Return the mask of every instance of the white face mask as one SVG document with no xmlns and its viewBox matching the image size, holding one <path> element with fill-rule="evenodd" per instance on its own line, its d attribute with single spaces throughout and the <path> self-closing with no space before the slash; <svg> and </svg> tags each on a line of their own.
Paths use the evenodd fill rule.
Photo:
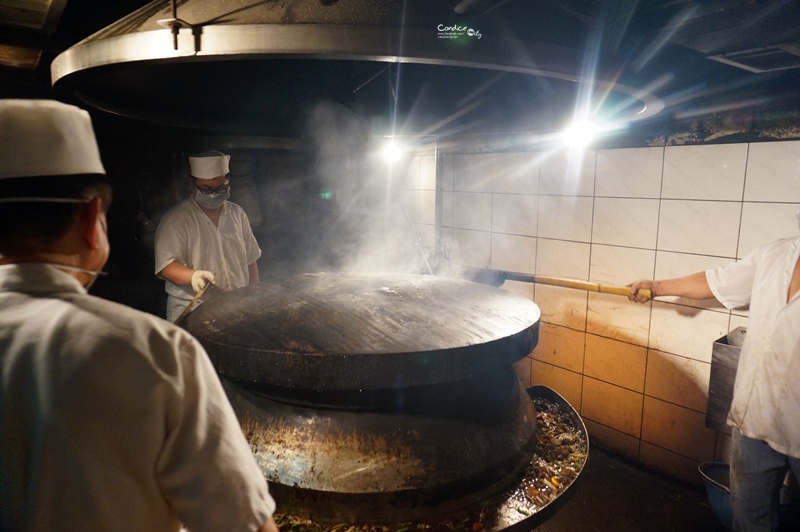
<svg viewBox="0 0 800 532">
<path fill-rule="evenodd" d="M 85 285 L 87 292 L 96 281 L 98 277 L 103 275 L 107 275 L 107 272 L 90 270 L 82 268 L 58 264 L 54 264 L 50 263 L 51 265 L 56 267 L 57 269 L 76 272 L 80 273 L 84 273 L 91 276 L 91 280 Z"/>
<path fill-rule="evenodd" d="M 225 200 L 227 200 L 230 196 L 230 191 L 222 193 L 208 194 L 202 194 L 199 190 L 195 192 L 195 201 L 201 206 L 208 209 L 215 209 L 221 206 Z"/>
</svg>

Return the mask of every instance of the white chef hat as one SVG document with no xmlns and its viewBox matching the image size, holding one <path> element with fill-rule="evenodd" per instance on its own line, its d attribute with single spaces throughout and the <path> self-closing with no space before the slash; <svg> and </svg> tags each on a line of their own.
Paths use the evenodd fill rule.
<svg viewBox="0 0 800 532">
<path fill-rule="evenodd" d="M 0 99 L 0 179 L 5 178 L 89 174 L 105 174 L 89 114 L 78 107 L 51 100 Z"/>
<path fill-rule="evenodd" d="M 209 150 L 188 157 L 192 177 L 200 179 L 211 179 L 222 176 L 228 175 L 230 156 L 214 150 Z"/>
</svg>

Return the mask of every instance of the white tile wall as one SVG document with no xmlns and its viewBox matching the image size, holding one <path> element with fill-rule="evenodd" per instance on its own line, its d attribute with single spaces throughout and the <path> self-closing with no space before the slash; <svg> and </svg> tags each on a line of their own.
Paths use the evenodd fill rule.
<svg viewBox="0 0 800 532">
<path fill-rule="evenodd" d="M 800 142 L 796 141 L 756 143 L 750 144 L 744 200 L 760 202 L 787 202 L 800 203 Z"/>
<path fill-rule="evenodd" d="M 591 245 L 590 281 L 603 284 L 624 286 L 638 279 L 651 278 L 654 268 L 656 253 L 653 249 L 640 249 L 595 244 Z"/>
<path fill-rule="evenodd" d="M 492 231 L 496 233 L 502 233 L 533 236 L 537 235 L 538 203 L 539 196 L 533 195 L 508 194 L 494 194 L 492 210 Z"/>
<path fill-rule="evenodd" d="M 604 448 L 613 450 L 633 460 L 639 459 L 639 452 L 640 442 L 639 438 L 626 434 L 588 419 L 584 418 L 583 420 L 590 438 L 590 444 L 593 446 L 598 445 Z"/>
<path fill-rule="evenodd" d="M 728 332 L 729 317 L 727 313 L 665 303 L 656 300 L 652 304 L 652 316 L 650 328 L 649 347 L 659 350 L 705 362 L 711 362 L 712 342 Z"/>
<path fill-rule="evenodd" d="M 537 244 L 537 261 L 535 273 L 546 276 L 557 277 L 563 277 L 583 280 L 588 279 L 589 271 L 589 260 L 591 248 L 590 244 L 577 242 L 539 238 Z"/>
<path fill-rule="evenodd" d="M 715 431 L 705 427 L 705 415 L 701 413 L 650 397 L 645 394 L 642 430 L 641 436 L 643 440 L 683 456 L 691 458 L 699 462 L 713 460 L 715 444 Z"/>
<path fill-rule="evenodd" d="M 800 141 L 588 151 L 579 159 L 566 152 L 443 154 L 440 165 L 441 221 L 439 240 L 456 263 L 591 281 L 622 286 L 640 278 L 673 278 L 724 265 L 767 241 L 799 234 L 795 214 L 800 206 Z M 532 297 L 542 310 L 539 345 L 517 369 L 530 383 L 551 386 L 578 409 L 595 440 L 649 466 L 686 480 L 698 483 L 697 462 L 725 457 L 728 441 L 704 425 L 713 341 L 739 326 L 747 326 L 747 310 L 728 311 L 717 302 L 662 297 L 641 306 L 620 296 L 545 285 L 507 281 L 501 288 Z M 426 243 L 433 240 L 430 194 L 417 195 L 420 230 Z M 419 188 L 433 192 L 429 176 L 436 164 L 423 157 L 419 159 Z"/>
<path fill-rule="evenodd" d="M 537 247 L 535 238 L 522 236 L 501 234 L 492 234 L 491 249 L 491 268 L 493 269 L 534 274 Z"/>
<path fill-rule="evenodd" d="M 702 151 L 693 146 L 670 146 L 665 148 L 664 161 L 664 175 L 662 193 L 662 198 L 741 201 L 743 195 L 745 171 L 748 144 L 706 145 Z"/>
<path fill-rule="evenodd" d="M 659 201 L 652 199 L 602 198 L 596 198 L 594 206 L 594 215 L 592 235 L 592 243 L 651 249 L 655 249 L 658 230 Z"/>
<path fill-rule="evenodd" d="M 441 155 L 441 168 L 442 172 L 441 179 L 441 186 L 443 191 L 455 191 L 454 167 L 454 163 L 456 156 L 443 153 Z"/>
<path fill-rule="evenodd" d="M 798 205 L 789 203 L 751 203 L 747 202 L 743 204 L 742 219 L 737 257 L 741 258 L 759 246 L 777 239 L 795 236 L 798 232 L 798 221 L 796 217 L 798 210 Z"/>
<path fill-rule="evenodd" d="M 448 227 L 450 228 L 454 227 L 454 210 L 455 194 L 451 191 L 442 192 L 441 201 L 441 205 L 442 213 L 441 218 L 443 227 Z"/>
<path fill-rule="evenodd" d="M 539 152 L 525 152 L 521 153 L 495 153 L 493 189 L 493 193 L 516 194 L 537 194 L 539 189 L 540 157 Z"/>
<path fill-rule="evenodd" d="M 645 373 L 647 362 L 647 352 L 646 348 L 592 334 L 586 334 L 586 347 L 584 375 L 641 393 L 644 391 Z"/>
<path fill-rule="evenodd" d="M 543 321 L 582 331 L 586 331 L 587 294 L 568 288 L 538 284 L 534 288 L 534 300 L 540 307 Z"/>
<path fill-rule="evenodd" d="M 584 344 L 586 335 L 581 331 L 555 325 L 545 322 L 540 324 L 540 332 L 539 341 L 532 354 L 534 359 L 578 373 L 584 372 Z"/>
<path fill-rule="evenodd" d="M 412 156 L 409 161 L 398 161 L 398 164 L 394 166 L 399 169 L 405 169 L 406 171 L 400 175 L 400 188 L 418 190 L 421 188 L 420 183 L 420 162 L 421 156 Z"/>
<path fill-rule="evenodd" d="M 506 280 L 500 287 L 502 289 L 510 292 L 515 293 L 533 300 L 534 285 L 532 283 Z"/>
<path fill-rule="evenodd" d="M 583 377 L 583 398 L 581 410 L 582 415 L 589 419 L 635 437 L 639 437 L 641 433 L 642 421 L 642 394 L 591 378 Z"/>
<path fill-rule="evenodd" d="M 650 326 L 650 314 L 647 306 L 630 302 L 622 296 L 590 292 L 588 296 L 588 306 L 586 331 L 591 333 L 638 345 L 646 346 L 648 341 L 648 334 Z"/>
<path fill-rule="evenodd" d="M 702 255 L 679 253 L 675 253 L 667 251 L 658 251 L 656 254 L 656 265 L 655 278 L 660 279 L 685 276 L 699 271 L 725 265 L 729 263 L 731 259 Z"/>
<path fill-rule="evenodd" d="M 547 386 L 555 390 L 580 412 L 581 398 L 582 392 L 581 388 L 582 378 L 580 374 L 534 360 L 531 366 L 531 384 Z"/>
<path fill-rule="evenodd" d="M 591 238 L 593 207 L 593 198 L 585 197 L 553 196 L 540 196 L 539 203 L 538 237 L 585 242 L 590 242 Z"/>
<path fill-rule="evenodd" d="M 453 156 L 453 190 L 463 192 L 492 192 L 493 170 L 493 154 L 471 154 L 465 155 L 461 154 Z"/>
<path fill-rule="evenodd" d="M 473 231 L 458 229 L 452 230 L 452 254 L 454 263 L 480 268 L 486 268 L 490 265 L 491 259 L 491 233 L 487 232 Z"/>
<path fill-rule="evenodd" d="M 559 151 L 546 152 L 542 153 L 541 165 L 540 186 L 539 193 L 546 195 L 584 196 L 592 196 L 594 192 L 595 158 L 596 152 L 591 150 L 582 152 L 576 151 L 563 150 Z"/>
<path fill-rule="evenodd" d="M 410 220 L 415 223 L 419 222 L 420 216 L 420 190 L 398 190 L 395 198 L 399 199 L 399 207 L 406 212 L 396 212 L 392 213 L 399 220 L 403 220 L 407 215 Z"/>
<path fill-rule="evenodd" d="M 642 441 L 640 445 L 639 461 L 645 465 L 653 469 L 661 472 L 669 476 L 683 479 L 698 484 L 700 483 L 700 478 L 697 468 L 700 461 L 689 458 L 655 445 Z"/>
<path fill-rule="evenodd" d="M 436 189 L 436 156 L 427 155 L 420 157 L 419 171 L 420 189 L 432 191 Z"/>
<path fill-rule="evenodd" d="M 658 249 L 663 250 L 734 258 L 736 254 L 740 216 L 742 207 L 740 202 L 697 201 L 685 200 L 663 200 L 661 206 L 658 240 Z"/>
<path fill-rule="evenodd" d="M 435 191 L 425 190 L 421 190 L 419 193 L 419 222 L 432 225 L 435 224 L 436 208 L 436 195 Z"/>
<path fill-rule="evenodd" d="M 697 411 L 705 413 L 707 403 L 711 363 L 702 362 L 689 358 L 682 357 L 651 349 L 647 354 L 647 368 L 645 394 L 652 397 Z"/>
<path fill-rule="evenodd" d="M 662 175 L 662 168 L 664 160 L 664 148 L 639 148 L 597 151 L 597 158 L 596 197 L 660 198 Z"/>
<path fill-rule="evenodd" d="M 453 193 L 454 201 L 453 226 L 462 229 L 470 229 L 486 231 L 490 231 L 492 222 L 492 194 L 488 193 L 458 192 Z"/>
</svg>

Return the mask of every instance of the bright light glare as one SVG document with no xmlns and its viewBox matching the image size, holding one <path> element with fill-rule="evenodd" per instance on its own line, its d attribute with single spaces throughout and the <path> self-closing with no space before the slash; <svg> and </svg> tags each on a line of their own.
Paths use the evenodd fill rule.
<svg viewBox="0 0 800 532">
<path fill-rule="evenodd" d="M 589 144 L 594 138 L 599 128 L 593 123 L 586 121 L 576 122 L 569 126 L 563 133 L 563 141 L 569 146 L 575 148 L 580 148 Z"/>
<path fill-rule="evenodd" d="M 394 142 L 390 142 L 384 147 L 383 154 L 384 160 L 389 163 L 393 163 L 399 160 L 401 155 L 401 151 L 399 147 Z"/>
</svg>

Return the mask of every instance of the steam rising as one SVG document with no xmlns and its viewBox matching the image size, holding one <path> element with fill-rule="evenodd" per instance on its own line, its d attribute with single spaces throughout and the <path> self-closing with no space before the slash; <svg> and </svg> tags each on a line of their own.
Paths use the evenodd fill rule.
<svg viewBox="0 0 800 532">
<path fill-rule="evenodd" d="M 419 190 L 405 183 L 412 164 L 418 164 L 418 158 L 405 156 L 392 165 L 388 165 L 381 153 L 380 137 L 372 134 L 373 122 L 338 104 L 320 101 L 309 111 L 304 127 L 303 137 L 309 156 L 309 168 L 319 184 L 320 229 L 318 252 L 312 263 L 305 265 L 307 271 L 323 269 L 364 272 L 427 273 L 417 223 L 419 219 Z"/>
</svg>

